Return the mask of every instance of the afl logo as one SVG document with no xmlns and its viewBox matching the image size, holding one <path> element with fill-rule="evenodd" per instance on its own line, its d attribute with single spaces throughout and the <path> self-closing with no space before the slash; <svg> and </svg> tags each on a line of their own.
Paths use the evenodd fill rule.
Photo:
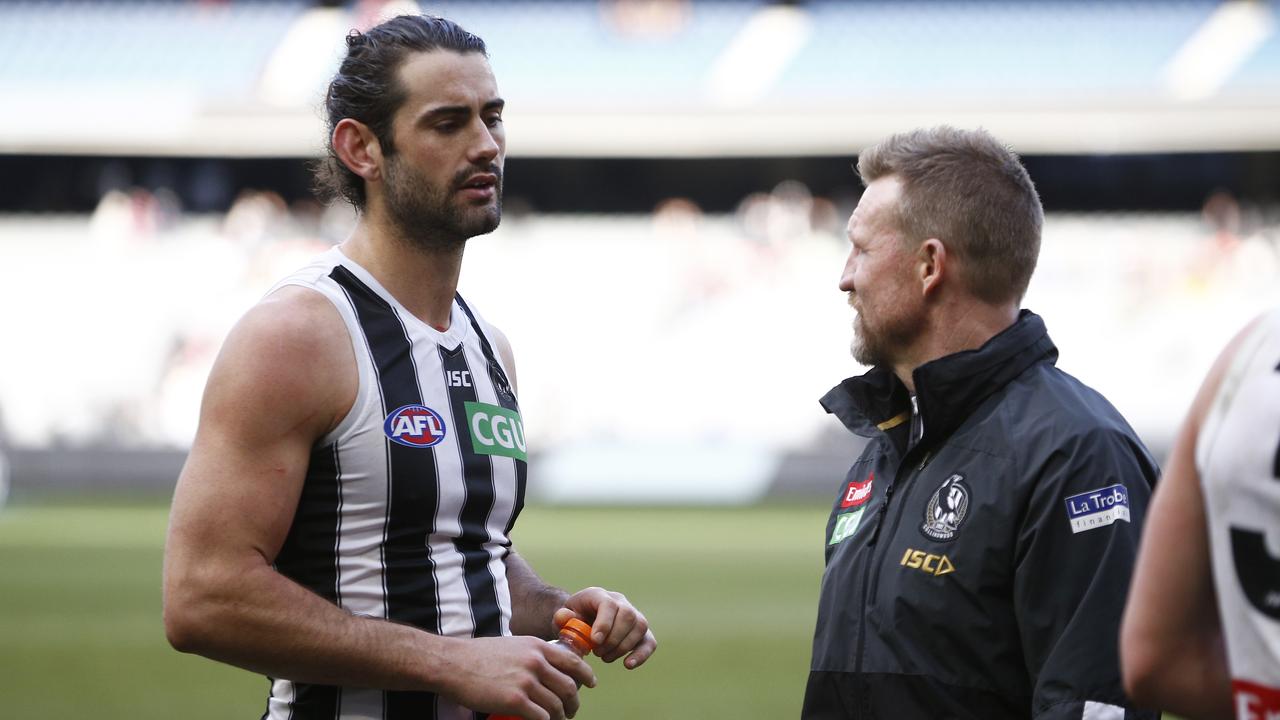
<svg viewBox="0 0 1280 720">
<path fill-rule="evenodd" d="M 392 441 L 409 447 L 422 448 L 433 446 L 445 439 L 446 429 L 443 418 L 435 411 L 423 405 L 411 404 L 399 408 L 388 415 L 384 423 L 384 433 Z"/>
<path fill-rule="evenodd" d="M 924 521 L 921 530 L 924 535 L 934 540 L 948 541 L 954 538 L 967 516 L 970 503 L 970 491 L 964 483 L 962 474 L 951 474 L 934 493 L 927 504 Z"/>
</svg>

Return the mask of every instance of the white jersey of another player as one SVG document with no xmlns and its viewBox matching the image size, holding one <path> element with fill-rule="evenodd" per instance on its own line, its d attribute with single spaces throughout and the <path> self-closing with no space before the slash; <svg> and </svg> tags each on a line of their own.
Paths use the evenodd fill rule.
<svg viewBox="0 0 1280 720">
<path fill-rule="evenodd" d="M 1240 344 L 1204 422 L 1197 443 L 1196 460 L 1205 499 L 1214 577 L 1232 681 L 1235 708 L 1238 720 L 1280 718 L 1280 557 L 1276 553 L 1280 548 L 1280 307 L 1261 318 Z"/>
</svg>

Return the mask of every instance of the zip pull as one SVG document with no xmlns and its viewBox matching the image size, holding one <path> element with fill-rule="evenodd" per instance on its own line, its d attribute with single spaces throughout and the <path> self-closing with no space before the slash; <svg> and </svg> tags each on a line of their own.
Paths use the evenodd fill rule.
<svg viewBox="0 0 1280 720">
<path fill-rule="evenodd" d="M 893 494 L 896 482 L 888 484 L 882 503 L 876 512 L 874 518 L 875 526 L 868 541 L 868 547 L 874 547 L 876 544 L 887 513 L 887 509 Z"/>
<path fill-rule="evenodd" d="M 927 451 L 924 455 L 920 464 L 918 467 L 917 472 L 923 471 L 928 464 L 932 457 L 932 451 Z"/>
</svg>

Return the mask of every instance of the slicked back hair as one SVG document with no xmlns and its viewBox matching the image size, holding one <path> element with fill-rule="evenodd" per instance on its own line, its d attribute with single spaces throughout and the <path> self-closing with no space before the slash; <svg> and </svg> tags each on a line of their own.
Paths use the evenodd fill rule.
<svg viewBox="0 0 1280 720">
<path fill-rule="evenodd" d="M 477 53 L 487 57 L 487 49 L 483 40 L 448 19 L 424 15 L 402 15 L 386 21 L 362 33 L 354 30 L 346 37 L 347 54 L 328 87 L 325 103 L 328 136 L 326 142 L 328 154 L 312 168 L 317 194 L 327 201 L 341 197 L 361 211 L 365 209 L 366 197 L 364 180 L 340 161 L 332 145 L 333 130 L 344 117 L 354 119 L 369 127 L 379 142 L 385 156 L 395 154 L 391 124 L 396 112 L 406 100 L 406 90 L 399 81 L 398 71 L 411 54 L 444 49 L 462 54 Z"/>
<path fill-rule="evenodd" d="M 946 125 L 896 134 L 861 152 L 856 167 L 864 185 L 886 176 L 897 176 L 903 185 L 896 221 L 905 241 L 914 245 L 932 237 L 941 240 L 951 255 L 957 257 L 960 277 L 974 297 L 993 304 L 1021 301 L 1037 263 L 1044 212 L 1033 182 L 1017 155 L 985 130 L 961 130 Z"/>
</svg>

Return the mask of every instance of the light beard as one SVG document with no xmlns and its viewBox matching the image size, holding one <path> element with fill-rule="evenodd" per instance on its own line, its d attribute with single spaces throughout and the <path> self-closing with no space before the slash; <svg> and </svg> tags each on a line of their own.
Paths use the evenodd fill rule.
<svg viewBox="0 0 1280 720">
<path fill-rule="evenodd" d="M 434 187 L 414 169 L 403 162 L 398 155 L 392 155 L 387 164 L 384 187 L 387 213 L 399 236 L 420 249 L 430 252 L 457 251 L 472 237 L 493 232 L 500 224 L 502 197 L 502 170 L 495 164 L 479 169 L 470 168 L 457 173 L 446 188 Z M 461 206 L 454 200 L 454 196 L 477 171 L 496 175 L 494 203 L 480 208 Z"/>
<path fill-rule="evenodd" d="M 884 324 L 873 331 L 868 325 L 862 312 L 858 311 L 853 324 L 854 336 L 850 347 L 853 358 L 860 364 L 870 367 L 882 366 L 892 368 L 900 358 L 903 348 L 909 348 L 924 330 L 925 321 L 923 315 L 918 313 L 903 313 L 891 318 L 887 318 Z M 853 306 L 852 297 L 849 304 Z"/>
<path fill-rule="evenodd" d="M 859 363 L 865 366 L 872 367 L 890 364 L 888 353 L 881 343 L 879 338 L 868 331 L 860 313 L 854 320 L 854 335 L 850 347 L 853 358 Z"/>
</svg>

